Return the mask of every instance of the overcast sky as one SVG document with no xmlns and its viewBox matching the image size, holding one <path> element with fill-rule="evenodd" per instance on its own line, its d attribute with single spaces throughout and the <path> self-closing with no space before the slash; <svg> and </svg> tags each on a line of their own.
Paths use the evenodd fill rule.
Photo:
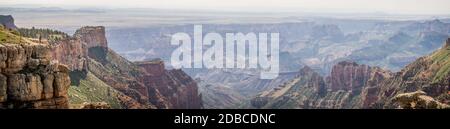
<svg viewBox="0 0 450 129">
<path fill-rule="evenodd" d="M 376 12 L 380 12 L 396 14 L 450 14 L 450 0 L 0 0 L 0 5 L 6 6 L 11 5 L 33 4 L 37 4 L 49 6 L 64 7 L 99 7 L 118 8 L 116 7 L 125 8 L 155 8 L 178 9 L 201 9 L 228 10 L 268 11 L 294 11 L 317 12 L 361 12 L 365 13 Z"/>
</svg>

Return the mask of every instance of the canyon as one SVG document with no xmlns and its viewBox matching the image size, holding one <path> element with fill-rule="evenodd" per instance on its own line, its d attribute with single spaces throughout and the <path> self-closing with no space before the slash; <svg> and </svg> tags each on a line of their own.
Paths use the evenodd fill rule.
<svg viewBox="0 0 450 129">
<path fill-rule="evenodd" d="M 56 70 L 49 73 L 66 71 L 70 79 L 62 82 L 70 82 L 67 91 L 67 108 L 107 108 L 125 108 L 129 109 L 152 108 L 290 108 L 324 108 L 328 109 L 373 108 L 448 108 L 449 77 L 448 52 L 449 40 L 442 46 L 442 41 L 448 39 L 450 24 L 440 20 L 424 21 L 364 21 L 338 20 L 334 19 L 324 23 L 324 19 L 314 19 L 314 22 L 256 24 L 229 24 L 225 25 L 207 24 L 203 26 L 206 31 L 214 30 L 221 33 L 237 30 L 244 32 L 280 32 L 280 73 L 277 78 L 269 80 L 260 79 L 257 71 L 249 69 L 240 70 L 226 69 L 172 69 L 171 65 L 166 63 L 168 56 L 175 48 L 163 43 L 170 40 L 167 35 L 184 30 L 191 30 L 193 25 L 162 26 L 146 28 L 117 28 L 107 29 L 101 26 L 87 26 L 77 29 L 72 36 L 60 36 L 59 32 L 50 35 L 61 37 L 56 40 L 31 38 L 16 35 L 15 26 L 8 25 L 15 20 L 3 20 L 2 26 L 11 27 L 5 31 L 9 37 L 2 41 L 2 45 L 7 46 L 27 42 L 48 47 L 51 63 L 60 64 L 63 70 Z M 40 99 L 22 100 L 9 99 L 8 86 L 2 92 L 6 99 L 1 103 L 7 107 L 30 107 L 19 103 L 31 103 L 47 99 Z M 31 60 L 30 66 L 26 66 L 16 74 L 27 74 L 36 70 L 40 73 L 46 73 L 39 69 L 28 69 L 38 64 Z M 25 83 L 38 77 L 25 77 Z M 9 80 L 8 72 L 5 72 L 6 80 Z M 39 64 L 43 67 L 55 67 Z M 35 92 L 34 88 L 26 91 Z M 39 75 L 42 81 L 45 76 Z"/>
<path fill-rule="evenodd" d="M 164 108 L 180 108 L 197 109 L 202 108 L 201 96 L 198 91 L 196 82 L 181 70 L 174 69 L 170 70 L 165 69 L 163 62 L 157 60 L 140 62 L 132 62 L 127 60 L 108 48 L 107 40 L 105 36 L 105 27 L 99 26 L 86 26 L 76 30 L 75 35 L 62 38 L 57 40 L 35 39 L 12 34 L 9 30 L 13 30 L 16 28 L 7 28 L 4 33 L 18 38 L 22 42 L 28 42 L 19 45 L 6 42 L 2 42 L 2 60 L 4 60 L 1 79 L 3 85 L 1 90 L 2 106 L 12 108 L 44 108 L 48 105 L 52 107 L 63 108 L 75 108 L 95 105 L 95 103 L 105 102 L 113 108 L 143 109 Z M 29 32 L 37 32 L 33 29 L 22 29 L 22 31 Z M 26 106 L 30 103 L 37 106 Z M 8 23 L 15 22 L 10 20 Z"/>
<path fill-rule="evenodd" d="M 231 69 L 182 69 L 198 81 L 200 90 L 203 95 L 204 102 L 207 108 L 242 108 L 242 104 L 246 103 L 261 92 L 275 88 L 281 84 L 293 79 L 301 67 L 308 66 L 323 77 L 330 76 L 333 66 L 343 61 L 349 61 L 370 66 L 376 66 L 382 69 L 397 72 L 420 57 L 431 53 L 441 47 L 450 34 L 448 19 L 400 20 L 387 19 L 379 20 L 338 19 L 334 18 L 314 18 L 294 17 L 302 20 L 297 22 L 265 23 L 254 24 L 250 23 L 234 24 L 202 24 L 204 32 L 215 32 L 221 34 L 241 32 L 246 33 L 255 32 L 253 33 L 267 32 L 280 33 L 280 48 L 279 57 L 280 76 L 270 80 L 263 80 L 257 77 L 260 71 L 248 69 L 235 70 Z M 131 28 L 121 27 L 111 29 L 108 33 L 111 48 L 115 50 L 128 59 L 133 60 L 142 60 L 158 57 L 166 61 L 170 61 L 170 54 L 177 48 L 165 43 L 170 41 L 170 35 L 181 31 L 193 36 L 192 29 L 196 24 L 183 25 L 140 27 Z M 350 85 L 357 87 L 361 84 L 342 83 L 341 85 Z M 120 44 L 127 41 L 133 41 L 126 45 Z M 346 87 L 341 90 L 350 89 Z"/>
<path fill-rule="evenodd" d="M 373 108 L 377 109 L 386 108 L 391 109 L 395 108 L 418 109 L 440 109 L 449 108 L 450 72 L 449 68 L 450 64 L 450 37 L 443 46 L 438 50 L 427 56 L 421 57 L 398 72 L 392 72 L 376 67 L 372 67 L 365 65 L 360 65 L 353 62 L 346 61 L 340 62 L 333 66 L 330 76 L 324 77 L 319 74 L 307 66 L 301 69 L 299 75 L 293 79 L 271 90 L 262 92 L 251 100 L 249 108 L 278 108 L 327 109 L 348 109 Z"/>
<path fill-rule="evenodd" d="M 201 98 L 197 90 L 197 85 L 191 77 L 187 76 L 182 70 L 166 70 L 164 66 L 164 62 L 159 61 L 131 62 L 125 59 L 107 47 L 107 41 L 105 35 L 105 28 L 101 26 L 92 27 L 91 25 L 77 30 L 73 36 L 75 41 L 71 40 L 59 43 L 62 46 L 56 45 L 55 49 L 63 49 L 74 41 L 83 44 L 75 46 L 75 49 L 68 49 L 75 51 L 71 56 L 64 53 L 54 53 L 55 57 L 63 57 L 66 62 L 76 62 L 71 65 L 74 71 L 82 74 L 90 73 L 95 76 L 114 89 L 121 93 L 118 98 L 125 108 L 195 108 L 202 108 Z"/>
</svg>

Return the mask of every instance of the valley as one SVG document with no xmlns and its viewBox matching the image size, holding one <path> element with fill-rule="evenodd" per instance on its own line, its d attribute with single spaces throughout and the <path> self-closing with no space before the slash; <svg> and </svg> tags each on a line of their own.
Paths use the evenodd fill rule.
<svg viewBox="0 0 450 129">
<path fill-rule="evenodd" d="M 441 108 L 448 106 L 449 74 L 447 47 L 441 43 L 447 43 L 450 35 L 450 20 L 445 15 L 439 18 L 422 16 L 416 16 L 411 20 L 410 16 L 362 17 L 326 17 L 297 14 L 285 14 L 281 15 L 271 14 L 272 19 L 256 14 L 238 14 L 219 12 L 223 17 L 215 17 L 208 13 L 200 13 L 190 17 L 181 12 L 166 12 L 158 10 L 143 15 L 134 10 L 113 11 L 109 10 L 68 10 L 22 9 L 13 9 L 0 9 L 0 13 L 13 14 L 16 25 L 6 22 L 7 27 L 48 28 L 63 31 L 68 37 L 54 41 L 46 41 L 51 47 L 51 58 L 68 67 L 72 85 L 68 88 L 68 102 L 79 105 L 85 102 L 105 101 L 113 108 L 283 108 L 407 108 L 422 108 L 403 104 L 398 101 L 417 101 L 399 95 L 422 91 L 419 96 L 426 98 L 426 102 L 439 102 Z M 204 32 L 214 32 L 220 34 L 241 32 L 246 33 L 272 32 L 280 34 L 279 77 L 272 79 L 259 79 L 260 71 L 253 69 L 222 69 L 190 68 L 176 69 L 170 65 L 171 53 L 178 47 L 170 45 L 171 35 L 180 32 L 193 36 L 193 27 L 202 24 Z M 85 20 L 73 19 L 66 22 L 60 22 L 63 15 L 78 16 Z M 27 17 L 35 11 L 43 13 L 42 17 Z M 180 20 L 173 17 L 188 17 Z M 402 98 L 393 102 L 392 98 Z M 427 106 L 432 109 L 439 106 Z M 130 25 L 132 21 L 140 21 Z"/>
</svg>

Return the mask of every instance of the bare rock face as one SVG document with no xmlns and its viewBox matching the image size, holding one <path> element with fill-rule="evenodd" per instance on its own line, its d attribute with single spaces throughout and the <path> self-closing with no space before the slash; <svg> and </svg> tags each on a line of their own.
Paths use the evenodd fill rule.
<svg viewBox="0 0 450 129">
<path fill-rule="evenodd" d="M 87 53 L 87 45 L 84 43 L 79 39 L 67 39 L 59 41 L 58 42 L 52 45 L 52 59 L 57 61 L 68 66 L 70 70 L 77 70 L 81 71 L 83 70 L 87 70 L 87 59 L 86 61 Z"/>
<path fill-rule="evenodd" d="M 87 71 L 87 66 L 88 50 L 89 48 L 98 47 L 107 48 L 107 41 L 105 35 L 105 28 L 102 26 L 87 26 L 81 28 L 77 30 L 72 38 L 65 39 L 52 44 L 52 59 L 59 61 L 59 62 L 68 66 L 70 70 L 76 70 L 83 71 L 81 70 Z"/>
<path fill-rule="evenodd" d="M 86 102 L 82 105 L 81 109 L 111 109 L 111 106 L 105 102 L 88 103 L 87 103 Z"/>
<path fill-rule="evenodd" d="M 332 68 L 330 79 L 331 81 L 330 87 L 332 91 L 343 90 L 348 91 L 353 90 L 357 90 L 364 86 L 368 79 L 369 79 L 371 70 L 369 66 L 363 65 L 359 65 L 353 62 L 349 62 L 345 61 L 344 62 L 340 62 Z"/>
<path fill-rule="evenodd" d="M 201 97 L 198 92 L 197 83 L 189 76 L 181 70 L 166 70 L 164 67 L 164 62 L 159 60 L 155 61 L 139 62 L 137 64 L 141 69 L 144 75 L 138 79 L 147 87 L 150 102 L 155 103 L 158 108 L 164 108 L 187 109 L 197 109 L 202 108 L 202 104 Z"/>
<path fill-rule="evenodd" d="M 86 26 L 79 29 L 75 32 L 74 37 L 79 39 L 83 42 L 87 43 L 87 48 L 96 47 L 98 46 L 107 48 L 107 42 L 105 34 L 105 28 L 102 26 Z"/>
<path fill-rule="evenodd" d="M 0 68 L 0 108 L 68 108 L 68 102 L 67 93 L 70 83 L 70 79 L 68 75 L 68 69 L 66 66 L 55 63 L 50 63 L 50 48 L 48 45 L 34 44 L 2 44 L 0 47 L 0 64 L 2 64 Z"/>
</svg>

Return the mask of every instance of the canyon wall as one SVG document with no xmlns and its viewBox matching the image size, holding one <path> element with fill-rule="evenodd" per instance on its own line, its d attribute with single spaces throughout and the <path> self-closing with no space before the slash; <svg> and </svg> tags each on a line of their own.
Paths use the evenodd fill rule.
<svg viewBox="0 0 450 129">
<path fill-rule="evenodd" d="M 0 44 L 0 108 L 33 108 L 38 109 L 45 108 L 43 109 L 54 108 L 68 108 L 68 102 L 67 91 L 70 85 L 70 79 L 68 74 L 69 70 L 66 66 L 51 62 L 50 47 L 47 45 L 31 43 L 25 43 L 21 44 Z"/>
<path fill-rule="evenodd" d="M 53 50 L 52 55 L 53 59 L 68 65 L 71 71 L 85 71 L 91 73 L 108 85 L 130 97 L 123 107 L 130 108 L 147 108 L 151 107 L 162 108 L 202 108 L 201 98 L 198 94 L 197 85 L 193 79 L 180 70 L 166 70 L 162 61 L 150 61 L 138 63 L 134 63 L 127 60 L 108 48 L 107 41 L 105 34 L 105 28 L 101 26 L 88 26 L 78 29 L 72 37 L 53 43 Z"/>
<path fill-rule="evenodd" d="M 78 39 L 65 39 L 63 40 L 55 42 L 57 43 L 52 44 L 52 59 L 57 61 L 68 66 L 71 71 L 76 70 L 80 71 L 87 70 L 87 58 L 86 60 L 87 54 L 87 47 L 85 43 L 81 43 L 82 41 Z"/>
<path fill-rule="evenodd" d="M 139 79 L 148 89 L 149 97 L 150 102 L 155 103 L 163 103 L 156 106 L 163 108 L 163 107 L 181 109 L 197 109 L 202 108 L 201 94 L 199 96 L 198 90 L 197 83 L 189 76 L 181 70 L 166 70 L 164 67 L 164 62 L 158 60 L 153 61 L 137 62 L 135 63 L 140 67 L 143 74 Z"/>
<path fill-rule="evenodd" d="M 76 30 L 76 31 L 73 37 L 74 37 L 81 40 L 81 41 L 86 43 L 87 47 L 87 48 L 98 47 L 96 46 L 108 48 L 107 47 L 107 40 L 105 34 L 105 27 L 101 26 L 86 26 Z"/>
</svg>

